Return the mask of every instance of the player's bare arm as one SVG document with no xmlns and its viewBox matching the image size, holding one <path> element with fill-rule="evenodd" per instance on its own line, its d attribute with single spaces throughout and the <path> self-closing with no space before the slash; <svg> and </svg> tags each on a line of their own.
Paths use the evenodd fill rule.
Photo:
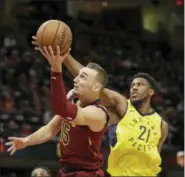
<svg viewBox="0 0 185 177">
<path fill-rule="evenodd" d="M 161 132 L 162 132 L 161 138 L 159 142 L 158 149 L 158 150 L 160 153 L 163 145 L 163 144 L 165 141 L 168 135 L 168 124 L 164 121 L 162 121 L 162 126 L 161 130 L 162 128 Z"/>
<path fill-rule="evenodd" d="M 104 128 L 106 121 L 106 115 L 102 109 L 94 106 L 90 106 L 83 108 L 74 104 L 70 103 L 67 99 L 67 98 L 63 82 L 63 79 L 61 79 L 62 68 L 61 65 L 64 60 L 65 60 L 66 56 L 60 56 L 60 49 L 57 45 L 57 55 L 53 55 L 55 54 L 50 46 L 47 50 L 46 46 L 44 49 L 45 54 L 51 65 L 52 74 L 51 79 L 51 100 L 53 109 L 55 113 L 61 116 L 66 120 L 70 122 L 71 121 L 76 124 L 79 125 L 88 125 L 91 130 L 96 132 L 101 130 Z"/>
<path fill-rule="evenodd" d="M 125 113 L 127 109 L 127 99 L 122 95 L 115 91 L 113 91 L 109 89 L 105 88 L 101 93 L 100 97 L 103 103 L 106 107 L 110 107 L 111 109 L 115 109 L 116 112 L 119 117 L 122 118 L 122 117 Z"/>
<path fill-rule="evenodd" d="M 78 110 L 76 118 L 73 121 L 74 124 L 79 125 L 85 125 L 89 127 L 92 131 L 97 132 L 101 131 L 105 126 L 107 120 L 107 116 L 103 110 L 102 109 L 92 105 L 93 106 L 88 106 L 84 108 L 82 108 L 78 106 Z"/>
<path fill-rule="evenodd" d="M 30 135 L 26 137 L 21 138 L 19 137 L 10 137 L 8 138 L 10 141 L 6 143 L 6 146 L 10 146 L 8 150 L 8 153 L 9 151 L 11 155 L 15 153 L 17 150 L 22 149 L 28 146 L 36 145 L 44 143 L 50 140 L 55 137 L 60 130 L 61 126 L 61 120 L 62 120 L 60 116 L 56 115 L 57 116 L 54 116 L 48 124 L 42 127 L 38 130 Z"/>
</svg>

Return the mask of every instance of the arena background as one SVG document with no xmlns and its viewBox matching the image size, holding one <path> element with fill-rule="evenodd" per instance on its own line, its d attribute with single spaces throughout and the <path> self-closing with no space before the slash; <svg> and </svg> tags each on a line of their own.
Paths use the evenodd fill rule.
<svg viewBox="0 0 185 177">
<path fill-rule="evenodd" d="M 72 54 L 81 62 L 85 64 L 89 61 L 95 61 L 101 64 L 109 73 L 109 87 L 122 93 L 128 96 L 128 81 L 133 74 L 139 71 L 147 72 L 154 76 L 159 83 L 160 87 L 160 92 L 153 101 L 154 107 L 169 124 L 169 134 L 162 151 L 163 163 L 162 177 L 179 177 L 183 175 L 184 166 L 179 167 L 180 160 L 177 156 L 177 152 L 184 150 L 184 62 L 183 58 L 184 52 L 184 0 L 112 0 L 106 1 L 94 0 L 0 0 L 0 69 L 0 177 L 23 177 L 30 176 L 31 169 L 38 165 L 44 165 L 50 168 L 55 173 L 58 168 L 57 161 L 59 157 L 57 146 L 59 136 L 49 142 L 42 145 L 27 148 L 18 152 L 13 156 L 9 156 L 4 145 L 8 136 L 26 136 L 48 122 L 51 118 L 53 114 L 50 108 L 49 94 L 50 74 L 48 64 L 39 53 L 35 52 L 31 43 L 31 36 L 35 34 L 40 24 L 49 19 L 59 19 L 67 23 L 72 30 L 74 37 L 72 48 Z M 65 75 L 65 83 L 68 90 L 72 85 L 72 77 L 66 70 Z M 102 150 L 106 159 L 108 152 L 108 138 L 105 136 L 102 146 Z M 106 160 L 104 166 L 106 169 Z"/>
</svg>

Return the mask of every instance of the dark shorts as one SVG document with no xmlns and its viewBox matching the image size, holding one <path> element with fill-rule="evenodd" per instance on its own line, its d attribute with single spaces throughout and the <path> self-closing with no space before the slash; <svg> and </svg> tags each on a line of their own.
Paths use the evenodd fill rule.
<svg viewBox="0 0 185 177">
<path fill-rule="evenodd" d="M 104 177 L 104 173 L 103 170 L 100 169 L 92 171 L 91 170 L 85 171 L 87 170 L 81 170 L 75 171 L 77 170 L 66 171 L 61 168 L 60 169 L 58 173 L 57 177 Z"/>
</svg>

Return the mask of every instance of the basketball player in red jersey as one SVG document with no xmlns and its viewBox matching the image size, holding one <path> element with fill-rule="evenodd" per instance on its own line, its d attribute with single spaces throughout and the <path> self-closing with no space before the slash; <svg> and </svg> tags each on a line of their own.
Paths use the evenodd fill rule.
<svg viewBox="0 0 185 177">
<path fill-rule="evenodd" d="M 6 144 L 11 146 L 8 150 L 13 154 L 16 150 L 24 148 L 27 146 L 44 143 L 54 137 L 61 129 L 61 144 L 60 142 L 61 157 L 60 161 L 61 167 L 57 177 L 75 177 L 80 176 L 84 177 L 105 176 L 101 168 L 103 162 L 102 155 L 100 152 L 100 148 L 103 136 L 107 128 L 108 116 L 106 109 L 100 105 L 100 91 L 106 86 L 107 80 L 107 75 L 103 68 L 92 62 L 82 69 L 81 69 L 78 75 L 74 80 L 74 88 L 73 92 L 78 97 L 79 101 L 76 105 L 68 101 L 65 90 L 62 75 L 62 64 L 67 55 L 60 56 L 60 48 L 57 46 L 57 55 L 55 56 L 51 47 L 48 48 L 44 48 L 44 55 L 51 65 L 51 102 L 56 115 L 48 124 L 29 136 L 24 138 L 9 137 L 10 142 Z M 74 96 L 72 94 L 69 99 Z"/>
</svg>

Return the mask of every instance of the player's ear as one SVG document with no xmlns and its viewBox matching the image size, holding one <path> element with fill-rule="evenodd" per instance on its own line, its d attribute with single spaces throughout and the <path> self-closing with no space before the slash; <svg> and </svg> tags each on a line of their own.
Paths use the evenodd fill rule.
<svg viewBox="0 0 185 177">
<path fill-rule="evenodd" d="M 102 87 L 101 84 L 97 83 L 94 88 L 95 90 L 95 91 L 99 92 L 100 91 Z"/>
<path fill-rule="evenodd" d="M 155 93 L 153 89 L 150 89 L 149 91 L 149 95 L 151 96 L 155 95 L 153 94 Z"/>
</svg>

